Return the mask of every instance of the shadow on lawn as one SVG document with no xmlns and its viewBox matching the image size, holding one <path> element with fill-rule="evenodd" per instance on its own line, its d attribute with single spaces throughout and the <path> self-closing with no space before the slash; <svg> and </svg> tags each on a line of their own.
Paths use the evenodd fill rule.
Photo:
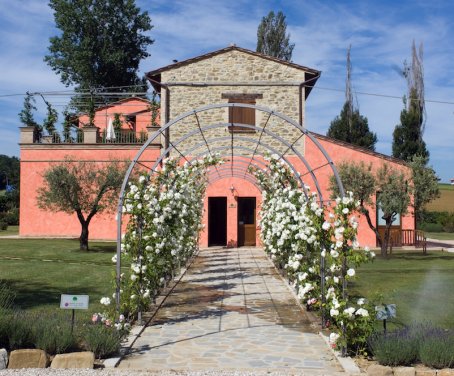
<svg viewBox="0 0 454 376">
<path fill-rule="evenodd" d="M 116 252 L 116 243 L 104 243 L 106 244 L 94 243 L 96 244 L 89 243 L 89 250 L 87 251 L 76 249 L 72 250 L 71 253 L 79 253 L 83 254 L 96 253 L 107 253 L 112 254 Z"/>
<path fill-rule="evenodd" d="M 70 288 L 70 291 L 64 291 L 56 287 L 50 286 L 46 284 L 34 282 L 17 280 L 6 280 L 0 279 L 0 285 L 6 285 L 15 293 L 14 306 L 21 309 L 29 309 L 39 307 L 50 307 L 58 309 L 60 302 L 61 294 L 86 294 L 90 291 L 90 295 L 99 294 L 103 292 L 97 290 L 97 286 L 87 286 L 81 287 L 75 286 Z"/>
</svg>

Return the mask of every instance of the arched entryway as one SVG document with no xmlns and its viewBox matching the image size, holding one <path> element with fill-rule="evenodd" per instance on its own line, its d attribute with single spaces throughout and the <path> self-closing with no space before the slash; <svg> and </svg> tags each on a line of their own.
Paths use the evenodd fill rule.
<svg viewBox="0 0 454 376">
<path fill-rule="evenodd" d="M 264 107 L 247 104 L 228 103 L 210 105 L 184 113 L 163 126 L 151 136 L 138 152 L 128 169 L 123 182 L 117 211 L 117 283 L 120 284 L 122 215 L 127 184 L 135 168 L 148 169 L 150 176 L 159 171 L 164 159 L 171 155 L 182 163 L 188 163 L 202 156 L 219 158 L 222 163 L 211 167 L 208 172 L 209 183 L 206 200 L 206 227 L 201 237 L 202 245 L 210 245 L 210 201 L 212 202 L 211 212 L 215 211 L 221 219 L 217 224 L 213 222 L 211 226 L 225 226 L 224 231 L 212 231 L 211 237 L 215 237 L 213 245 L 217 243 L 234 246 L 241 244 L 253 244 L 258 242 L 259 234 L 257 227 L 257 208 L 260 204 L 260 191 L 249 168 L 259 169 L 265 173 L 269 173 L 267 158 L 270 154 L 287 166 L 296 178 L 301 189 L 307 197 L 309 187 L 317 193 L 319 205 L 323 205 L 325 198 L 321 187 L 326 181 L 320 182 L 317 176 L 319 172 L 328 169 L 335 179 L 342 195 L 343 189 L 338 173 L 331 158 L 323 147 L 309 131 L 287 116 Z M 233 107 L 252 109 L 258 113 L 261 120 L 258 125 L 235 123 L 216 122 L 213 113 L 227 111 Z M 150 144 L 160 138 L 163 142 L 161 156 L 153 163 L 146 164 L 140 161 L 141 156 Z M 311 158 L 317 165 L 312 165 L 304 155 L 306 148 L 317 154 L 317 158 Z M 117 302 L 120 293 L 117 288 Z M 233 215 L 228 215 L 230 209 Z"/>
</svg>

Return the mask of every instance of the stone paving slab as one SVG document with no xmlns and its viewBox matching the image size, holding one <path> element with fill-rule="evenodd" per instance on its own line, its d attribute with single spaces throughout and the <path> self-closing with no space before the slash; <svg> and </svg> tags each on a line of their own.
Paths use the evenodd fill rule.
<svg viewBox="0 0 454 376">
<path fill-rule="evenodd" d="M 313 374 L 333 374 L 342 373 L 343 369 L 318 333 L 318 328 L 312 325 L 306 314 L 298 305 L 261 248 L 239 248 L 233 249 L 209 248 L 202 249 L 185 275 L 134 344 L 129 355 L 120 362 L 119 369 L 176 370 L 252 370 L 283 371 Z"/>
</svg>

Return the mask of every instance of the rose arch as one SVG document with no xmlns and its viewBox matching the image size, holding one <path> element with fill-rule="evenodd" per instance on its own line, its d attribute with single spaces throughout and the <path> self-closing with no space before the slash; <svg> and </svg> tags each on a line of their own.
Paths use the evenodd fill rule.
<svg viewBox="0 0 454 376">
<path fill-rule="evenodd" d="M 145 229 L 165 226 L 160 217 L 145 219 L 140 213 L 148 207 L 159 204 L 159 195 L 175 184 L 176 189 L 163 197 L 162 202 L 172 203 L 173 211 L 188 210 L 200 222 L 202 218 L 204 189 L 211 184 L 230 178 L 241 179 L 262 191 L 261 221 L 262 241 L 265 250 L 277 266 L 285 269 L 302 303 L 321 309 L 323 325 L 326 320 L 342 323 L 339 340 L 343 346 L 351 342 L 349 328 L 344 322 L 350 320 L 355 331 L 371 318 L 361 300 L 353 304 L 346 295 L 346 281 L 355 274 L 349 264 L 367 260 L 372 253 L 366 252 L 360 257 L 353 253 L 357 223 L 352 214 L 355 209 L 355 203 L 351 196 L 345 193 L 336 167 L 325 149 L 307 129 L 288 117 L 265 107 L 247 104 L 228 103 L 210 105 L 186 112 L 163 126 L 148 138 L 129 166 L 122 185 L 118 206 L 117 221 L 116 286 L 115 303 L 118 316 L 121 309 L 121 292 L 125 285 L 122 275 L 121 255 L 135 247 L 135 256 L 131 265 L 131 279 L 127 283 L 149 299 L 150 291 L 142 285 L 137 289 L 137 281 L 153 279 L 146 263 L 147 258 L 156 260 L 164 246 L 160 243 L 156 246 L 144 245 L 158 242 L 156 230 L 148 235 Z M 231 111 L 236 107 L 253 109 L 257 115 L 257 125 L 219 121 L 227 111 Z M 183 189 L 178 179 L 182 179 L 185 186 L 200 201 L 195 209 L 186 203 L 179 207 L 175 203 L 183 196 L 178 189 Z M 326 175 L 334 176 L 340 196 L 334 203 L 326 197 L 322 185 L 327 183 Z M 142 162 L 141 157 L 156 140 L 163 140 L 164 146 L 154 162 Z M 124 236 L 123 212 L 128 213 L 129 223 Z M 182 244 L 187 244 L 183 233 L 177 232 Z M 141 315 L 141 305 L 136 303 L 137 314 Z M 312 152 L 311 164 L 305 155 Z M 129 295 L 139 302 L 136 292 Z M 192 229 L 200 229 L 197 224 L 191 223 Z M 153 256 L 147 255 L 147 250 L 153 250 Z M 193 245 L 198 242 L 198 238 L 191 240 Z M 138 178 L 139 169 L 143 174 Z M 165 265 L 165 260 L 158 265 Z"/>
</svg>

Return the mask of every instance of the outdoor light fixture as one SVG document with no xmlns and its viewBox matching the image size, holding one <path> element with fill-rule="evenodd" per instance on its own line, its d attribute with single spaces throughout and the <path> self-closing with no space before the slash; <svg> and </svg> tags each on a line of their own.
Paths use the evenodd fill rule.
<svg viewBox="0 0 454 376">
<path fill-rule="evenodd" d="M 230 188 L 229 188 L 232 194 L 234 193 L 235 189 L 233 185 L 232 184 Z"/>
</svg>

